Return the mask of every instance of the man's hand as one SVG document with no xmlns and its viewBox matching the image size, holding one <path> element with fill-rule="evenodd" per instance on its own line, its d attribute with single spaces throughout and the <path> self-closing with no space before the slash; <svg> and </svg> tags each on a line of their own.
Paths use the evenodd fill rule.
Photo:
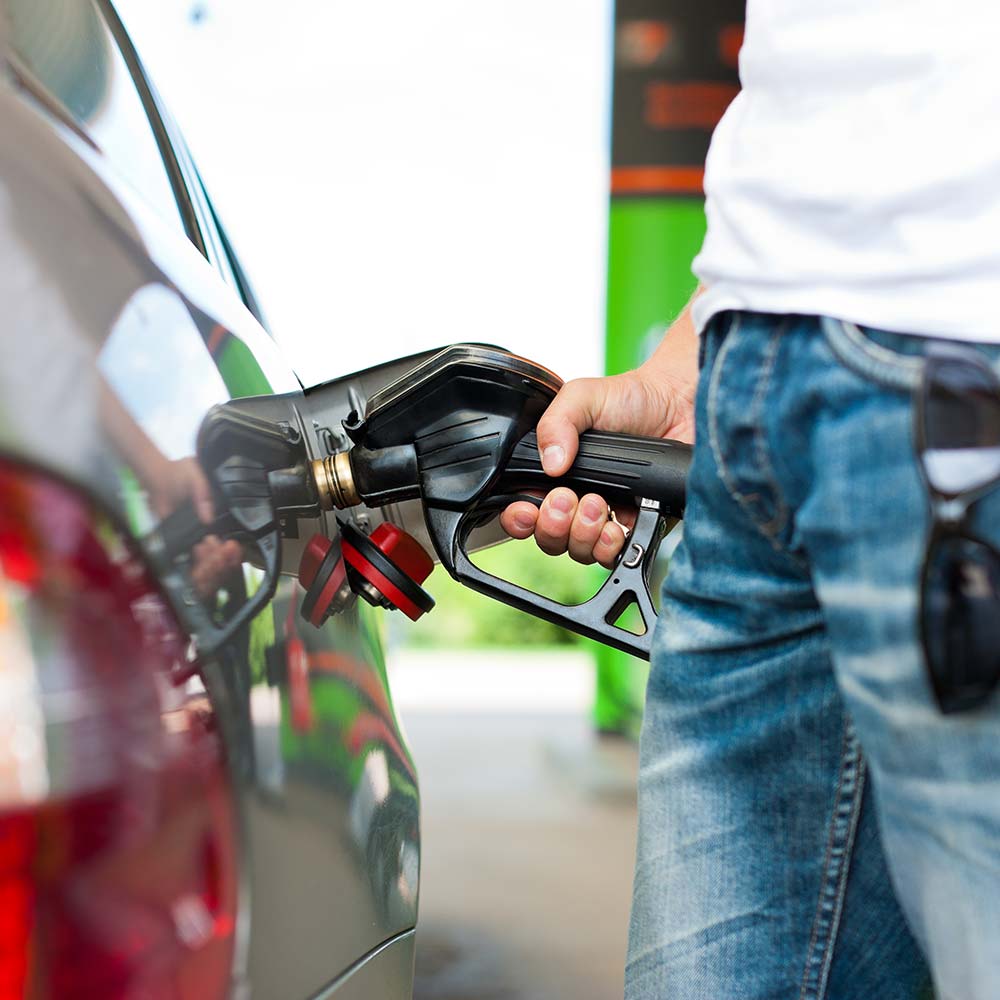
<svg viewBox="0 0 1000 1000">
<path fill-rule="evenodd" d="M 694 398 L 697 382 L 697 336 L 690 320 L 690 304 L 666 335 L 654 355 L 638 369 L 621 375 L 574 380 L 564 385 L 539 422 L 537 436 L 543 467 L 548 475 L 559 476 L 568 470 L 577 454 L 579 435 L 590 428 L 694 442 Z M 622 524 L 632 525 L 635 511 L 616 511 L 614 520 L 605 500 L 594 493 L 578 498 L 570 489 L 559 487 L 547 494 L 540 509 L 525 501 L 509 505 L 499 519 L 506 533 L 521 540 L 533 536 L 541 550 L 554 556 L 568 551 L 573 560 L 587 564 L 596 562 L 611 568 L 626 539 Z"/>
<path fill-rule="evenodd" d="M 233 539 L 221 540 L 217 535 L 209 535 L 194 545 L 192 551 L 191 580 L 198 595 L 204 600 L 211 598 L 227 579 L 241 568 L 244 556 L 241 544 Z"/>
<path fill-rule="evenodd" d="M 193 456 L 171 461 L 161 457 L 156 461 L 148 463 L 146 484 L 153 510 L 160 517 L 166 517 L 187 501 L 191 502 L 199 519 L 206 525 L 212 524 L 215 514 L 210 485 L 197 460 Z M 208 534 L 191 548 L 191 580 L 198 595 L 204 600 L 209 600 L 228 578 L 239 569 L 244 559 L 243 547 L 238 541 L 231 539 L 224 540 L 213 534 Z"/>
<path fill-rule="evenodd" d="M 171 461 L 158 454 L 157 460 L 146 463 L 144 484 L 148 492 L 151 506 L 158 517 L 166 517 L 185 502 L 190 500 L 199 519 L 206 524 L 210 524 L 215 516 L 211 490 L 209 483 L 197 460 L 191 456 Z"/>
</svg>

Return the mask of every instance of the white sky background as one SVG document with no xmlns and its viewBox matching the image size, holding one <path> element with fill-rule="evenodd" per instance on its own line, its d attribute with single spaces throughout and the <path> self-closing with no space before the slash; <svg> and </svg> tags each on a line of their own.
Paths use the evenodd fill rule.
<svg viewBox="0 0 1000 1000">
<path fill-rule="evenodd" d="M 257 0 L 118 0 L 117 5 L 162 96 L 179 122 L 275 332 L 304 382 L 319 381 L 420 349 L 463 340 L 493 341 L 542 362 L 566 378 L 601 372 L 603 352 L 611 0 L 288 0 L 278 5 Z"/>
</svg>

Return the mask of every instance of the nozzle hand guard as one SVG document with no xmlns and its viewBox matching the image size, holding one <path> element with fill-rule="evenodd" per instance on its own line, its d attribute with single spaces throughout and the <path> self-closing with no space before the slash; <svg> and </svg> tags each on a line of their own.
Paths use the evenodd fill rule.
<svg viewBox="0 0 1000 1000">
<path fill-rule="evenodd" d="M 649 589 L 649 578 L 655 556 L 667 528 L 658 501 L 642 500 L 636 520 L 616 567 L 596 594 L 581 605 L 568 606 L 488 573 L 471 562 L 466 549 L 469 534 L 478 524 L 500 512 L 506 505 L 517 500 L 540 502 L 537 497 L 521 494 L 498 495 L 468 514 L 428 508 L 427 516 L 432 538 L 451 539 L 450 559 L 442 561 L 452 576 L 471 589 L 574 632 L 645 659 L 649 659 L 653 624 L 657 617 Z M 631 605 L 637 605 L 644 627 L 642 634 L 635 634 L 615 624 Z"/>
</svg>

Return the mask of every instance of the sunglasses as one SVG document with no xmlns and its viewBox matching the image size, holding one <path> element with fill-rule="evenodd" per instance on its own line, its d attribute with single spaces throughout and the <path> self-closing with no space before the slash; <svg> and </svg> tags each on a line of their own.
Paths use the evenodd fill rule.
<svg viewBox="0 0 1000 1000">
<path fill-rule="evenodd" d="M 926 358 L 921 382 L 915 392 L 916 447 L 929 498 L 932 519 L 921 575 L 920 626 L 926 668 L 937 704 L 944 713 L 967 711 L 984 705 L 1000 681 L 1000 551 L 972 531 L 972 512 L 976 502 L 1000 484 L 1000 379 L 981 353 L 954 345 L 934 345 Z"/>
</svg>

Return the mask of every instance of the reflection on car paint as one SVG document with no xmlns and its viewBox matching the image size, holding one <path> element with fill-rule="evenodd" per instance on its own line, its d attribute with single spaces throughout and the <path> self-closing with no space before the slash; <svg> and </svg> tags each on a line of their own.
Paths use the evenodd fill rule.
<svg viewBox="0 0 1000 1000">
<path fill-rule="evenodd" d="M 229 399 L 231 394 L 221 374 L 205 362 L 206 339 L 177 292 L 160 283 L 151 283 L 136 290 L 124 305 L 98 355 L 98 368 L 126 411 L 158 450 L 169 460 L 194 456 L 198 430 L 203 416 L 213 406 Z M 187 380 L 179 387 L 177 379 L 165 375 L 172 367 L 182 372 L 198 371 L 199 377 Z"/>
<path fill-rule="evenodd" d="M 118 527 L 51 478 L 0 462 L 0 646 L 16 655 L 3 663 L 4 702 L 19 718 L 0 728 L 5 745 L 0 822 L 6 926 L 19 940 L 4 940 L 4 950 L 22 958 L 19 974 L 25 995 L 77 998 L 147 994 L 196 999 L 204 988 L 220 994 L 230 975 L 236 918 L 239 846 L 224 747 L 201 664 L 191 658 L 175 618 Z M 48 521 L 53 514 L 60 519 L 55 531 Z"/>
<path fill-rule="evenodd" d="M 35 84 L 45 90 L 91 138 L 118 172 L 181 234 L 184 229 L 153 133 L 123 59 L 92 0 L 6 0 L 10 29 L 10 44 L 22 73 L 30 74 Z"/>
<path fill-rule="evenodd" d="M 374 658 L 356 644 L 334 649 L 330 633 L 340 632 L 329 625 L 322 631 L 311 630 L 293 640 L 308 671 L 305 690 L 295 693 L 288 672 L 288 633 L 268 651 L 268 683 L 280 686 L 279 738 L 285 783 L 320 776 L 341 788 L 349 803 L 349 822 L 354 846 L 363 860 L 381 911 L 387 919 L 416 904 L 416 881 L 394 863 L 391 879 L 379 855 L 399 860 L 405 855 L 415 861 L 419 858 L 418 801 L 414 763 L 402 740 L 388 694 L 388 683 L 382 656 Z M 286 624 L 297 619 L 300 597 L 292 592 L 286 610 Z M 358 636 L 365 634 L 359 629 L 346 633 Z"/>
</svg>

